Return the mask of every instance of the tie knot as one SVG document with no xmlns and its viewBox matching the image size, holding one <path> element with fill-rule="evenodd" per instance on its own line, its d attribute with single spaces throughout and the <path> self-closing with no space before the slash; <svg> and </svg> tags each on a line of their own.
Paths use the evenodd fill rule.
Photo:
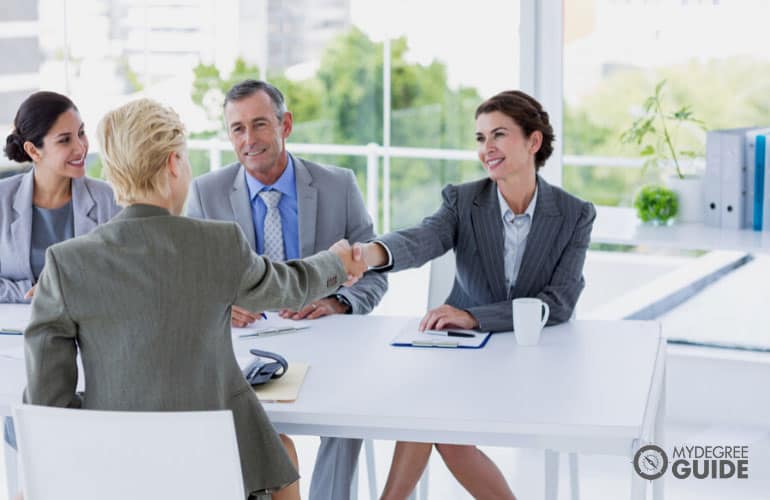
<svg viewBox="0 0 770 500">
<path fill-rule="evenodd" d="M 269 208 L 276 208 L 279 202 L 282 195 L 281 191 L 273 190 L 259 192 L 259 195 L 267 206 Z"/>
</svg>

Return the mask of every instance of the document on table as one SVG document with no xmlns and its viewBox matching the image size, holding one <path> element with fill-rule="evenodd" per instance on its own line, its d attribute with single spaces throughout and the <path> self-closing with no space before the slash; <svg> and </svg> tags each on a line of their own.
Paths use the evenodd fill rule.
<svg viewBox="0 0 770 500">
<path fill-rule="evenodd" d="M 296 401 L 298 397 L 307 372 L 309 368 L 309 363 L 290 362 L 288 371 L 282 377 L 272 380 L 265 384 L 255 387 L 254 390 L 260 401 L 267 402 L 291 402 Z"/>
<path fill-rule="evenodd" d="M 275 313 L 269 313 L 267 319 L 258 320 L 244 328 L 239 328 L 233 327 L 232 330 L 233 335 L 242 338 L 263 337 L 300 331 L 309 329 L 310 325 L 306 323 L 282 318 Z"/>
<path fill-rule="evenodd" d="M 421 332 L 418 330 L 419 323 L 416 319 L 407 323 L 391 343 L 392 346 L 401 347 L 434 347 L 457 348 L 470 348 L 475 349 L 482 348 L 488 340 L 491 334 L 490 332 L 478 332 L 473 330 L 455 329 L 451 329 L 443 331 L 437 330 L 428 330 Z"/>
</svg>

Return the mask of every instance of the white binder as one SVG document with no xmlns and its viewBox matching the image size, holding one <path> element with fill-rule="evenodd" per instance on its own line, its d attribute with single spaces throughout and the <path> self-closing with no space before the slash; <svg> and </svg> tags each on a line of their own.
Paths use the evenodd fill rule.
<svg viewBox="0 0 770 500">
<path fill-rule="evenodd" d="M 704 224 L 708 226 L 721 227 L 721 213 L 722 209 L 721 190 L 721 145 L 722 131 L 707 131 L 706 148 L 706 165 L 703 182 L 703 195 L 704 205 L 703 209 L 704 217 Z"/>
<path fill-rule="evenodd" d="M 744 227 L 744 208 L 746 204 L 745 161 L 745 128 L 722 131 L 726 133 L 721 134 L 720 147 L 721 187 L 721 228 L 740 229 Z"/>
</svg>

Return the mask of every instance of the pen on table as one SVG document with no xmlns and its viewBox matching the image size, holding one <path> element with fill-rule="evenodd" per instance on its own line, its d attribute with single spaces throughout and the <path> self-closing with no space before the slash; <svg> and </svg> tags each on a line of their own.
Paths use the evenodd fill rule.
<svg viewBox="0 0 770 500">
<path fill-rule="evenodd" d="M 476 335 L 473 333 L 453 331 L 431 330 L 426 330 L 425 333 L 435 335 L 447 336 L 452 337 L 475 338 Z"/>
<path fill-rule="evenodd" d="M 284 333 L 290 333 L 307 329 L 310 327 L 306 325 L 299 325 L 297 326 L 278 327 L 267 330 L 239 334 L 239 338 L 247 338 L 252 337 L 267 336 Z"/>
<path fill-rule="evenodd" d="M 261 312 L 260 315 L 262 318 L 266 320 L 267 318 L 267 314 L 265 312 Z"/>
<path fill-rule="evenodd" d="M 23 332 L 20 330 L 10 328 L 6 328 L 0 327 L 0 335 L 23 335 Z"/>
</svg>

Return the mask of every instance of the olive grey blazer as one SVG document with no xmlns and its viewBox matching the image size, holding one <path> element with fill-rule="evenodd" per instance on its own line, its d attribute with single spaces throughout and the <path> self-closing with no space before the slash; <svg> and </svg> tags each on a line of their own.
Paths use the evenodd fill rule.
<svg viewBox="0 0 770 500">
<path fill-rule="evenodd" d="M 504 264 L 504 230 L 495 183 L 489 179 L 448 186 L 442 192 L 443 202 L 439 210 L 414 227 L 385 235 L 378 240 L 387 246 L 393 258 L 391 271 L 420 266 L 454 248 L 456 271 L 453 287 L 445 303 L 469 312 L 477 319 L 482 331 L 507 331 L 513 329 L 511 300 L 520 297 L 538 297 L 550 306 L 549 326 L 569 320 L 584 285 L 582 272 L 595 214 L 594 206 L 537 177 L 538 198 L 519 273 L 512 290 L 506 290 Z"/>
<path fill-rule="evenodd" d="M 0 303 L 25 302 L 24 295 L 34 285 L 30 259 L 33 209 L 33 188 L 34 184 L 33 169 L 31 171 L 0 180 Z M 72 200 L 74 227 L 74 236 L 85 235 L 97 226 L 110 220 L 121 208 L 115 204 L 112 190 L 108 184 L 98 180 L 85 177 L 72 180 Z"/>
<path fill-rule="evenodd" d="M 320 165 L 292 155 L 295 167 L 300 245 L 300 255 L 305 257 L 326 249 L 342 238 L 348 239 L 351 243 L 367 241 L 375 237 L 372 223 L 351 170 L 338 167 Z M 252 249 L 256 248 L 250 201 L 243 167 L 238 162 L 194 179 L 187 200 L 187 215 L 196 218 L 234 221 L 240 226 Z M 387 278 L 385 274 L 367 272 L 358 282 L 339 291 L 351 304 L 353 314 L 367 314 L 378 304 L 387 289 Z"/>
<path fill-rule="evenodd" d="M 238 227 L 234 223 L 196 220 L 172 215 L 162 208 L 137 204 L 124 209 L 115 219 L 84 236 L 50 246 L 32 305 L 32 320 L 25 334 L 28 385 L 24 395 L 27 402 L 40 405 L 126 411 L 186 411 L 228 409 L 233 412 L 246 492 L 279 488 L 299 478 L 255 394 L 242 375 L 233 352 L 230 323 L 232 304 L 259 311 L 287 307 L 296 309 L 331 292 L 346 280 L 346 272 L 338 257 L 329 251 L 288 263 L 274 263 L 253 253 Z M 85 393 L 76 394 L 78 348 L 81 354 L 85 378 Z"/>
</svg>

